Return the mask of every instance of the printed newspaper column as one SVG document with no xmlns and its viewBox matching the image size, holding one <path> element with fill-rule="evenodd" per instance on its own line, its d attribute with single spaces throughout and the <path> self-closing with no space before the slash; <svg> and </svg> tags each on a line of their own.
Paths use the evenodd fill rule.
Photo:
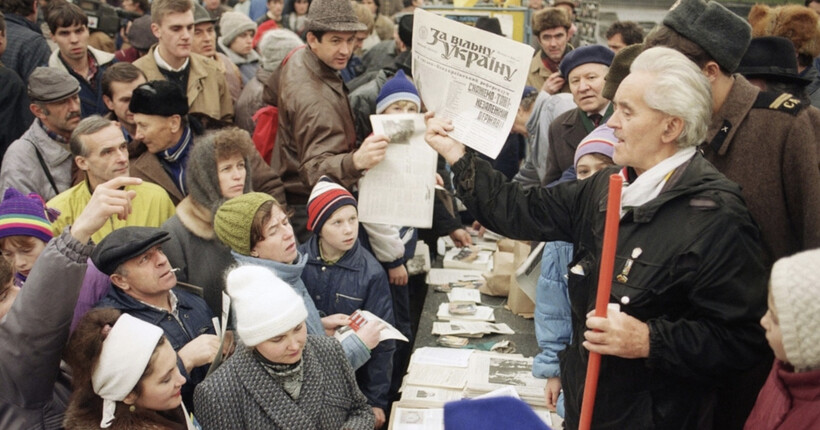
<svg viewBox="0 0 820 430">
<path fill-rule="evenodd" d="M 417 8 L 414 13 L 413 46 L 413 77 L 424 105 L 438 116 L 453 120 L 454 130 L 450 135 L 456 140 L 492 158 L 496 158 L 503 146 L 512 127 L 520 103 L 533 50 L 530 46 L 465 25 Z"/>
</svg>

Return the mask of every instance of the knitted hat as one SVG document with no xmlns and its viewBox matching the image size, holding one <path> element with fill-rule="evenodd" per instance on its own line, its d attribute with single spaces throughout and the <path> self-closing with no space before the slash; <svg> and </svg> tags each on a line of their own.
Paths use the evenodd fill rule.
<svg viewBox="0 0 820 430">
<path fill-rule="evenodd" d="M 274 29 L 265 34 L 259 44 L 259 52 L 262 58 L 261 63 L 262 68 L 269 71 L 275 71 L 283 61 L 287 54 L 297 47 L 303 45 L 303 41 L 292 31 L 285 29 Z M 272 20 L 266 22 L 273 22 Z"/>
<path fill-rule="evenodd" d="M 132 226 L 127 226 L 116 229 L 109 234 L 95 247 L 90 257 L 95 266 L 103 273 L 109 276 L 115 272 L 120 265 L 131 259 L 139 256 L 155 246 L 171 240 L 170 233 L 154 227 Z"/>
<path fill-rule="evenodd" d="M 188 101 L 186 96 L 179 85 L 170 81 L 162 80 L 155 80 L 139 85 L 132 93 L 132 97 L 129 104 L 129 110 L 134 113 L 167 117 L 175 115 L 185 116 L 188 112 Z"/>
<path fill-rule="evenodd" d="M 214 216 L 214 229 L 217 236 L 222 242 L 236 252 L 243 255 L 250 255 L 251 250 L 250 245 L 251 226 L 255 215 L 261 205 L 268 201 L 276 201 L 273 197 L 264 193 L 252 192 L 230 199 L 221 205 Z"/>
<path fill-rule="evenodd" d="M 75 95 L 80 92 L 80 85 L 78 80 L 62 69 L 50 67 L 36 67 L 29 77 L 27 88 L 29 99 L 33 102 L 53 103 Z"/>
<path fill-rule="evenodd" d="M 348 32 L 364 31 L 368 30 L 365 24 L 360 23 L 349 0 L 313 0 L 310 5 L 305 24 L 305 31 L 329 31 Z"/>
<path fill-rule="evenodd" d="M 92 385 L 94 392 L 104 400 L 102 420 L 100 424 L 100 428 L 109 428 L 114 417 L 116 402 L 124 400 L 133 390 L 137 385 L 150 361 L 160 339 L 163 335 L 163 329 L 157 326 L 134 317 L 128 314 L 122 314 L 113 326 L 103 342 L 97 365 L 94 369 L 91 378 Z"/>
<path fill-rule="evenodd" d="M 386 82 L 380 91 L 376 101 L 376 113 L 381 114 L 392 104 L 399 101 L 409 101 L 415 103 L 419 109 L 421 105 L 419 95 L 413 83 L 406 77 L 404 71 L 400 70 L 391 79 Z"/>
<path fill-rule="evenodd" d="M 448 430 L 492 430 L 502 428 L 538 430 L 551 430 L 536 414 L 532 408 L 521 400 L 513 397 L 503 396 L 480 399 L 467 399 L 449 402 L 444 405 L 444 427 Z"/>
<path fill-rule="evenodd" d="M 614 52 L 608 48 L 600 45 L 590 45 L 574 49 L 566 54 L 559 65 L 559 68 L 562 76 L 567 79 L 571 71 L 580 66 L 585 64 L 592 63 L 602 64 L 606 66 L 610 66 L 614 57 Z"/>
<path fill-rule="evenodd" d="M 308 221 L 307 222 L 307 230 L 320 233 L 324 224 L 332 215 L 335 211 L 344 206 L 349 205 L 357 206 L 357 201 L 349 191 L 326 176 L 322 176 L 313 188 L 310 195 L 307 206 Z"/>
<path fill-rule="evenodd" d="M 252 347 L 291 330 L 307 318 L 307 312 L 303 298 L 296 293 L 292 287 L 278 277 L 270 270 L 264 267 L 247 265 L 235 268 L 228 273 L 226 283 L 226 290 L 232 300 L 232 305 L 236 314 L 236 331 L 245 345 Z"/>
<path fill-rule="evenodd" d="M 722 67 L 730 72 L 734 72 L 749 44 L 751 37 L 751 30 L 749 25 L 744 19 L 730 11 L 716 1 L 694 0 L 679 0 L 666 15 L 662 23 L 701 47 Z"/>
<path fill-rule="evenodd" d="M 625 77 L 629 75 L 631 65 L 634 60 L 643 50 L 643 44 L 634 44 L 626 47 L 621 50 L 615 55 L 605 78 L 605 82 L 601 96 L 609 100 L 613 100 L 619 86 Z"/>
<path fill-rule="evenodd" d="M 141 51 L 148 51 L 152 45 L 158 42 L 158 40 L 151 30 L 151 15 L 145 15 L 136 19 L 132 22 L 127 35 L 131 46 Z"/>
<path fill-rule="evenodd" d="M 532 18 L 532 32 L 537 39 L 542 31 L 558 27 L 562 27 L 568 30 L 572 24 L 568 15 L 564 10 L 552 7 L 547 7 L 535 13 Z"/>
<path fill-rule="evenodd" d="M 213 215 L 225 200 L 221 193 L 217 164 L 217 147 L 235 147 L 240 151 L 245 163 L 245 185 L 242 193 L 248 193 L 252 191 L 251 178 L 251 165 L 248 154 L 255 149 L 246 131 L 235 128 L 229 128 L 209 133 L 202 138 L 198 140 L 190 152 L 187 164 L 186 183 L 189 194 L 193 200 L 210 210 Z M 238 137 L 239 132 L 245 135 Z"/>
<path fill-rule="evenodd" d="M 766 5 L 759 4 L 752 7 L 748 19 L 752 27 L 752 37 L 769 36 L 777 36 L 784 37 L 790 40 L 794 46 L 795 51 L 799 54 L 804 54 L 813 58 L 820 55 L 820 23 L 818 23 L 818 14 L 808 7 L 796 5 L 785 5 L 772 8 Z"/>
<path fill-rule="evenodd" d="M 588 154 L 597 153 L 602 154 L 612 159 L 614 152 L 614 143 L 618 141 L 614 134 L 614 130 L 605 124 L 601 124 L 582 140 L 577 147 L 574 157 L 574 165 L 577 169 L 577 164 L 581 157 Z"/>
<path fill-rule="evenodd" d="M 0 238 L 12 236 L 33 236 L 47 243 L 53 236 L 51 223 L 56 219 L 59 212 L 53 210 L 49 211 L 41 197 L 34 193 L 24 195 L 14 188 L 8 188 L 5 192 L 0 208 Z"/>
<path fill-rule="evenodd" d="M 771 292 L 782 335 L 783 346 L 787 359 L 797 372 L 820 369 L 820 307 L 820 249 L 815 249 L 779 259 L 772 267 L 770 283 Z"/>
<path fill-rule="evenodd" d="M 278 29 L 279 25 L 275 21 L 271 20 L 267 20 L 257 26 L 257 30 L 254 36 L 253 35 L 252 45 L 254 49 L 257 49 L 262 38 L 267 33 L 272 30 Z"/>
<path fill-rule="evenodd" d="M 255 33 L 258 25 L 246 15 L 240 12 L 230 11 L 222 13 L 219 23 L 221 37 L 219 38 L 225 47 L 229 47 L 235 39 L 246 31 L 251 30 Z"/>
<path fill-rule="evenodd" d="M 799 77 L 795 50 L 792 42 L 788 39 L 781 37 L 770 36 L 753 38 L 748 49 L 736 71 L 748 78 L 762 78 L 767 80 L 788 83 L 793 83 L 804 86 L 810 84 L 812 80 Z"/>
</svg>

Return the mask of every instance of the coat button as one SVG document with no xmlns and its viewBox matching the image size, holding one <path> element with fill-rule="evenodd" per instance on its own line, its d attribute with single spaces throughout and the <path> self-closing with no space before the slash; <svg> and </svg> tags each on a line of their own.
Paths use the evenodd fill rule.
<svg viewBox="0 0 820 430">
<path fill-rule="evenodd" d="M 323 272 L 326 271 L 326 267 L 324 265 L 321 269 Z"/>
<path fill-rule="evenodd" d="M 622 296 L 620 302 L 624 305 L 628 305 L 630 301 L 630 298 L 627 296 Z"/>
<path fill-rule="evenodd" d="M 187 319 L 189 318 L 189 314 L 184 314 L 184 318 Z"/>
</svg>

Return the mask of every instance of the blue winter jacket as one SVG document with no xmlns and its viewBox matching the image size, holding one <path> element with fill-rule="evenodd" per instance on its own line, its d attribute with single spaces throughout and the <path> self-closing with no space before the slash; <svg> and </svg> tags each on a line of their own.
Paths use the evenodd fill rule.
<svg viewBox="0 0 820 430">
<path fill-rule="evenodd" d="M 572 330 L 571 323 L 571 311 L 567 283 L 567 267 L 572 259 L 573 247 L 571 243 L 560 241 L 546 242 L 543 252 L 541 266 L 541 272 L 537 283 L 535 315 L 534 314 L 536 338 L 541 351 L 534 359 L 532 372 L 535 377 L 542 378 L 560 377 L 558 353 L 564 349 L 570 343 Z M 563 398 L 561 393 L 557 402 L 558 416 L 564 417 Z"/>
<path fill-rule="evenodd" d="M 166 311 L 157 309 L 139 301 L 126 294 L 122 289 L 112 285 L 107 295 L 95 306 L 99 308 L 109 307 L 117 309 L 132 316 L 162 328 L 165 336 L 176 352 L 197 337 L 203 334 L 215 334 L 212 320 L 213 316 L 211 311 L 202 297 L 176 287 L 172 289 L 178 300 L 178 319 Z M 203 365 L 192 370 L 189 374 L 185 369 L 181 359 L 177 358 L 177 364 L 180 371 L 186 379 L 181 391 L 184 403 L 190 412 L 193 408 L 193 394 L 195 386 L 205 378 L 209 365 Z"/>
<path fill-rule="evenodd" d="M 359 309 L 368 310 L 392 325 L 395 325 L 392 306 L 392 300 L 386 273 L 379 262 L 361 246 L 358 241 L 340 260 L 333 264 L 327 264 L 319 256 L 317 235 L 312 235 L 308 242 L 300 246 L 300 251 L 310 257 L 301 276 L 318 309 L 326 314 L 342 313 L 348 315 Z M 368 399 L 369 404 L 386 410 L 389 403 L 388 395 L 392 372 L 392 359 L 396 341 L 388 340 L 380 343 L 371 353 L 371 359 L 355 373 L 359 387 Z"/>
</svg>

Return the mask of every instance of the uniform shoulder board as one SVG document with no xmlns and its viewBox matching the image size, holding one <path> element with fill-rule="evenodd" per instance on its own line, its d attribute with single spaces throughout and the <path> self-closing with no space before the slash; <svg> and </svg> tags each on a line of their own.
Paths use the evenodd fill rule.
<svg viewBox="0 0 820 430">
<path fill-rule="evenodd" d="M 761 91 L 758 95 L 753 106 L 753 108 L 774 110 L 791 114 L 792 115 L 796 115 L 807 105 L 789 93 L 783 93 L 767 92 Z"/>
</svg>

